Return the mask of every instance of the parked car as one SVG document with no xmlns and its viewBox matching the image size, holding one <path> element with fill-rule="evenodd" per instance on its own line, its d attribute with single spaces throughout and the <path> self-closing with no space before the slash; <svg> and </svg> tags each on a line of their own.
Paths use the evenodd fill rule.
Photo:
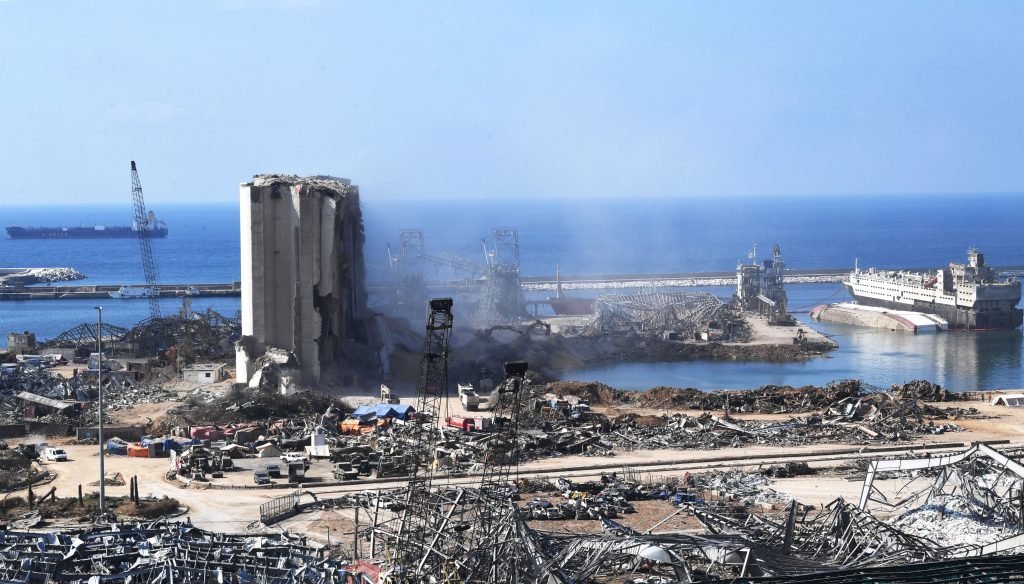
<svg viewBox="0 0 1024 584">
<path fill-rule="evenodd" d="M 269 475 L 267 471 L 263 469 L 258 469 L 254 471 L 254 482 L 259 485 L 267 484 L 271 484 L 271 480 Z"/>
<path fill-rule="evenodd" d="M 44 459 L 51 461 L 67 461 L 68 457 L 66 453 L 63 449 L 51 447 L 44 450 Z"/>
<path fill-rule="evenodd" d="M 280 458 L 283 462 L 287 464 L 298 463 L 302 463 L 305 469 L 309 469 L 309 459 L 305 456 L 295 453 L 287 453 L 280 456 Z"/>
<path fill-rule="evenodd" d="M 77 356 L 73 358 L 73 363 L 76 364 L 87 364 L 88 362 L 88 358 L 86 357 L 79 357 Z"/>
<path fill-rule="evenodd" d="M 269 463 L 265 465 L 266 472 L 272 477 L 281 477 L 281 470 L 279 465 L 275 463 Z"/>
</svg>

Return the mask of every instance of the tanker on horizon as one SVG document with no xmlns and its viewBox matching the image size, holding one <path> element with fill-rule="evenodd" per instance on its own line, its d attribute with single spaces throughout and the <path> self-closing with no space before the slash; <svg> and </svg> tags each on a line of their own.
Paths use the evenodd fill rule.
<svg viewBox="0 0 1024 584">
<path fill-rule="evenodd" d="M 71 227 L 42 227 L 38 228 L 32 227 L 8 226 L 6 230 L 11 239 L 87 239 L 136 237 L 140 227 L 135 223 L 131 226 L 117 226 L 109 227 L 102 225 Z M 167 237 L 168 231 L 165 221 L 157 219 L 153 211 L 149 211 L 147 215 L 146 224 L 141 227 L 149 230 L 149 237 L 162 238 Z"/>
<path fill-rule="evenodd" d="M 858 303 L 897 310 L 907 310 L 937 315 L 945 319 L 951 328 L 978 329 L 1013 329 L 1021 326 L 1024 314 L 1017 306 L 1021 298 L 1021 282 L 1015 278 L 998 279 L 994 269 L 985 264 L 984 254 L 973 248 L 968 250 L 966 264 L 950 263 L 948 268 L 926 273 L 877 270 L 873 268 L 863 272 L 857 265 L 842 283 Z"/>
</svg>

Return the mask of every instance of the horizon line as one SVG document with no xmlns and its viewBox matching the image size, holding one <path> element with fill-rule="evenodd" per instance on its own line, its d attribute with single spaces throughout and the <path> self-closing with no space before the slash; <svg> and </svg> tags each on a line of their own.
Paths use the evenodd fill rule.
<svg viewBox="0 0 1024 584">
<path fill-rule="evenodd" d="M 929 192 L 845 193 L 727 194 L 646 195 L 628 196 L 611 194 L 557 197 L 540 195 L 479 197 L 447 196 L 426 197 L 415 195 L 390 195 L 382 197 L 372 197 L 373 201 L 395 202 L 426 201 L 459 202 L 494 201 L 516 201 L 551 202 L 566 201 L 627 199 L 651 201 L 684 199 L 739 198 L 765 199 L 770 198 L 805 198 L 818 197 L 822 198 L 885 197 L 945 197 L 968 196 L 1024 196 L 1024 191 L 989 191 L 987 192 Z M 130 206 L 130 201 L 119 202 L 113 201 L 84 202 L 78 201 L 0 201 L 0 207 L 45 207 L 61 205 L 73 207 L 104 206 Z M 199 206 L 237 204 L 238 200 L 229 199 L 166 200 L 157 197 L 147 201 L 147 208 L 155 204 L 177 206 Z M 366 197 L 361 194 L 361 202 L 366 202 Z"/>
</svg>

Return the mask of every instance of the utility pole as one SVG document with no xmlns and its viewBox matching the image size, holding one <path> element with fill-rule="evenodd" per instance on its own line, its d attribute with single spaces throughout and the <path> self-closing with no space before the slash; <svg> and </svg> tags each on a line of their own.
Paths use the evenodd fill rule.
<svg viewBox="0 0 1024 584">
<path fill-rule="evenodd" d="M 98 391 L 98 430 L 99 452 L 99 472 L 100 476 L 99 485 L 99 518 L 103 517 L 106 511 L 105 504 L 105 478 L 104 455 L 104 427 L 103 382 L 102 376 L 103 366 L 102 329 L 102 306 L 95 306 L 98 315 L 97 336 L 97 344 L 98 362 L 97 369 Z"/>
</svg>

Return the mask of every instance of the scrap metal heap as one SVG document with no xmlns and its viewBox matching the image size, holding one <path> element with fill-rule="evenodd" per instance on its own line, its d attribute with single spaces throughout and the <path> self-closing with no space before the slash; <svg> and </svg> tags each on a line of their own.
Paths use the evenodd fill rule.
<svg viewBox="0 0 1024 584">
<path fill-rule="evenodd" d="M 585 334 L 631 334 L 659 335 L 670 333 L 690 336 L 708 329 L 709 325 L 718 319 L 724 305 L 715 295 L 708 292 L 665 293 L 654 291 L 644 291 L 633 295 L 612 295 L 600 296 L 595 300 L 595 316 L 585 328 Z"/>
<path fill-rule="evenodd" d="M 134 583 L 217 582 L 240 584 L 259 582 L 306 582 L 312 584 L 345 581 L 346 563 L 327 555 L 324 547 L 307 542 L 305 537 L 288 533 L 271 533 L 256 535 L 237 535 L 205 531 L 184 523 L 157 522 L 121 524 L 76 531 L 52 532 L 0 531 L 0 580 L 7 582 L 130 582 Z"/>
</svg>

